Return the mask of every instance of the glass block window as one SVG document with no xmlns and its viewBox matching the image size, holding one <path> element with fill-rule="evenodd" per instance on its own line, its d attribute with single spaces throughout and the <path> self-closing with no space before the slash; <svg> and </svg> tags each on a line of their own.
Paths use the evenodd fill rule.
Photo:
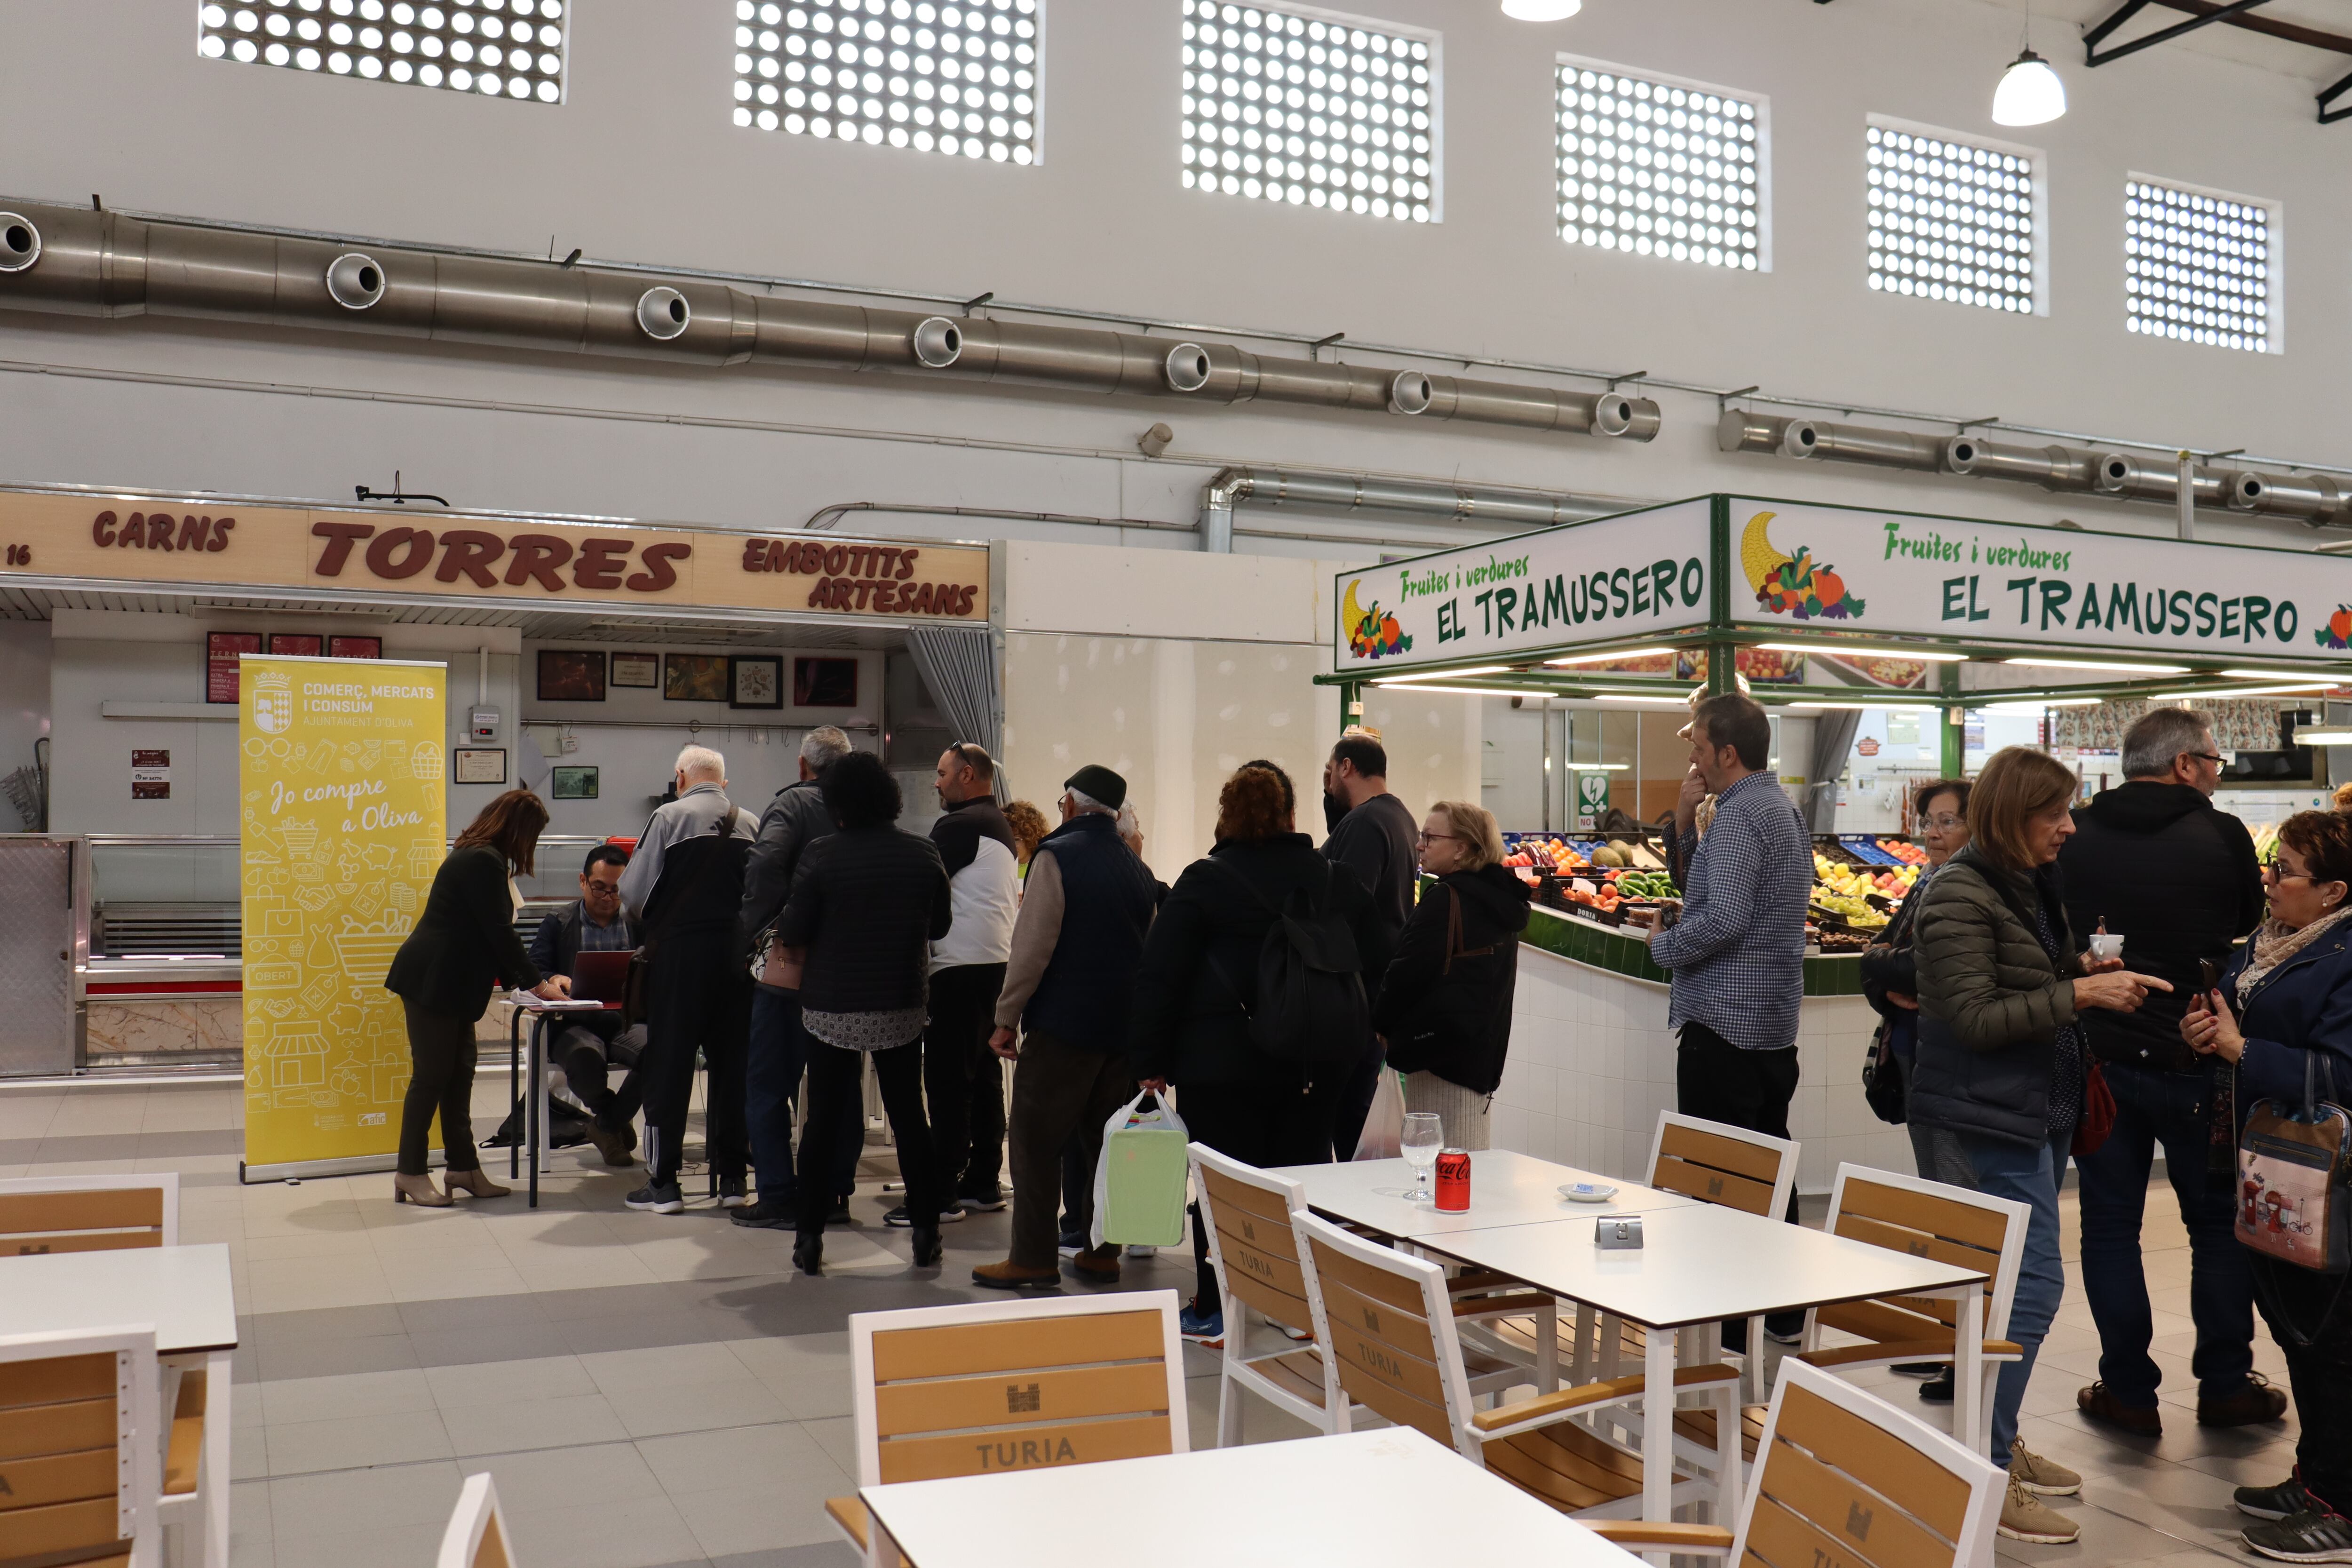
<svg viewBox="0 0 2352 1568">
<path fill-rule="evenodd" d="M 2042 313 L 2042 221 L 2039 154 L 1941 132 L 1875 121 L 1867 130 L 1868 281 L 1873 289 L 1962 305 L 2022 313 Z"/>
<path fill-rule="evenodd" d="M 1183 0 L 1182 183 L 1186 188 L 1403 221 L 1430 222 L 1439 216 L 1437 37 L 1396 26 L 1310 10 Z"/>
<path fill-rule="evenodd" d="M 2126 182 L 2125 206 L 2127 331 L 2236 350 L 2268 352 L 2276 347 L 2273 306 L 2277 299 L 2276 213 L 2263 203 L 2133 177 Z"/>
<path fill-rule="evenodd" d="M 1024 164 L 1037 161 L 1040 0 L 978 0 L 940 5 L 906 0 L 798 0 L 790 4 L 736 0 L 734 119 L 736 126 Z"/>
<path fill-rule="evenodd" d="M 1557 220 L 1561 239 L 1578 244 L 1717 267 L 1751 270 L 1769 268 L 1764 225 L 1765 143 L 1762 102 L 1714 89 L 1624 71 L 1621 68 L 1563 57 L 1558 67 Z"/>
<path fill-rule="evenodd" d="M 563 100 L 568 24 L 565 0 L 438 0 L 425 4 L 382 0 L 208 0 L 199 6 L 199 53 L 206 58 L 555 104 Z"/>
</svg>

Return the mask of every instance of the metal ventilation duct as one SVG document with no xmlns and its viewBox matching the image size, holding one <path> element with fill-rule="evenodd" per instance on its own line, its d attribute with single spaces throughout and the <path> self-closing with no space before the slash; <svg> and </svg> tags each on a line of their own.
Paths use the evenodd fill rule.
<svg viewBox="0 0 2352 1568">
<path fill-rule="evenodd" d="M 2052 490 L 2179 504 L 2180 484 L 2176 466 L 2147 454 L 2096 450 L 2056 445 L 2037 447 L 1994 442 L 1966 435 L 1948 437 L 1728 409 L 1718 421 L 1717 444 L 1721 451 L 1765 453 L 1800 460 L 1821 459 L 2032 483 Z M 2198 466 L 2192 472 L 2194 505 L 2301 521 L 2313 527 L 2352 526 L 2352 490 L 2334 478 Z"/>
<path fill-rule="evenodd" d="M 1123 395 L 1181 396 L 1227 404 L 1260 401 L 1650 441 L 1661 425 L 1654 401 L 1259 355 L 1231 345 L 770 297 L 687 276 L 652 281 L 646 274 L 402 247 L 366 247 L 293 235 L 158 221 L 0 198 L 0 309 L 105 317 L 145 314 L 366 332 L 415 339 L 724 365 L 752 362 L 840 370 L 875 369 Z"/>
<path fill-rule="evenodd" d="M 1496 534 L 1546 528 L 1613 514 L 1648 503 L 1637 500 L 1474 486 L 1445 482 L 1293 469 L 1229 468 L 1215 475 L 1203 489 L 1201 508 L 1201 548 L 1208 552 L 1231 552 L 1236 507 L 1246 505 L 1276 508 L 1287 505 L 1336 512 L 1363 512 L 1492 525 Z"/>
</svg>

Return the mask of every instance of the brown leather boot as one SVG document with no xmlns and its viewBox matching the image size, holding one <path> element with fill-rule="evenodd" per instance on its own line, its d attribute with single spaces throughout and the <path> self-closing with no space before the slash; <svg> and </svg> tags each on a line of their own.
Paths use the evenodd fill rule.
<svg viewBox="0 0 2352 1568">
<path fill-rule="evenodd" d="M 1034 1268 L 1019 1266 L 1008 1260 L 977 1267 L 972 1271 L 973 1283 L 992 1289 L 1010 1289 L 1057 1286 L 1061 1280 L 1058 1270 L 1052 1267 Z"/>
<path fill-rule="evenodd" d="M 2078 1391 L 2078 1407 L 2087 1417 L 2133 1434 L 2147 1436 L 2160 1436 L 2162 1429 L 2160 1411 L 2155 1406 L 2141 1407 L 2126 1405 L 2100 1380 Z"/>
<path fill-rule="evenodd" d="M 1071 1259 L 1072 1267 L 1079 1275 L 1091 1281 L 1098 1283 L 1116 1283 L 1121 1277 L 1121 1247 L 1115 1244 L 1107 1244 L 1102 1247 L 1082 1251 Z"/>
<path fill-rule="evenodd" d="M 468 1171 L 445 1171 L 445 1182 L 448 1194 L 453 1197 L 460 1192 L 475 1198 L 494 1198 L 509 1195 L 512 1189 L 494 1183 L 478 1167 Z"/>
<path fill-rule="evenodd" d="M 434 1184 L 429 1175 L 415 1175 L 395 1173 L 395 1203 L 412 1203 L 421 1206 L 435 1207 L 450 1206 L 450 1201 Z"/>
<path fill-rule="evenodd" d="M 2215 1401 L 2200 1397 L 2197 1418 L 2200 1426 L 2237 1426 L 2281 1420 L 2289 1403 L 2286 1392 L 2271 1386 L 2261 1373 L 2249 1373 L 2246 1384 L 2235 1394 Z"/>
</svg>

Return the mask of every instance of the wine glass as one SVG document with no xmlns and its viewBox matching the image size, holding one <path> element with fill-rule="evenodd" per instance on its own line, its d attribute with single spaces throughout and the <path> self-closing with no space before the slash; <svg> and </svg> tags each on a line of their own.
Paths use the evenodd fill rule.
<svg viewBox="0 0 2352 1568">
<path fill-rule="evenodd" d="M 1403 1195 L 1409 1201 L 1432 1200 L 1431 1174 L 1444 1142 L 1439 1115 L 1427 1112 L 1408 1112 L 1403 1117 L 1400 1145 L 1401 1153 L 1413 1173 L 1413 1188 Z"/>
</svg>

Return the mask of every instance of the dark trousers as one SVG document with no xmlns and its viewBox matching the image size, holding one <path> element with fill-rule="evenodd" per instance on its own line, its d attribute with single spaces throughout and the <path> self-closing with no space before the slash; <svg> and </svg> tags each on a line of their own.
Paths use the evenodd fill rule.
<svg viewBox="0 0 2352 1568">
<path fill-rule="evenodd" d="M 556 1043 L 555 1058 L 563 1069 L 572 1094 L 604 1125 L 614 1128 L 625 1127 L 634 1119 L 643 1102 L 643 1084 L 638 1069 L 646 1034 L 642 1026 L 623 1028 L 618 1013 L 577 1020 L 563 1028 Z M 609 1068 L 615 1064 L 625 1070 L 618 1089 L 609 1087 Z"/>
<path fill-rule="evenodd" d="M 1783 1139 L 1789 1138 L 1788 1111 L 1800 1074 L 1796 1047 L 1750 1051 L 1738 1047 L 1704 1025 L 1686 1021 L 1680 1029 L 1677 1055 L 1677 1110 L 1685 1114 Z M 1767 1328 L 1775 1332 L 1794 1332 L 1801 1327 L 1802 1313 L 1778 1313 L 1767 1318 Z M 1727 1321 L 1724 1326 L 1726 1346 L 1744 1351 L 1746 1325 Z M 1792 1224 L 1798 1221 L 1797 1197 L 1792 1185 L 1786 1217 Z"/>
<path fill-rule="evenodd" d="M 1093 1210 L 1094 1163 L 1087 1158 L 1082 1135 L 1075 1132 L 1064 1144 L 1061 1158 L 1061 1214 L 1057 1227 L 1062 1237 L 1090 1237 Z M 1097 1146 L 1101 1123 L 1097 1123 Z"/>
<path fill-rule="evenodd" d="M 796 1230 L 803 1235 L 821 1235 L 830 1205 L 827 1173 L 836 1169 L 845 1101 L 854 1111 L 861 1106 L 864 1055 L 812 1038 L 807 1045 L 808 1111 L 804 1120 L 796 1187 Z M 929 1224 L 942 1211 L 948 1197 L 936 1163 L 934 1144 L 924 1116 L 920 1046 L 915 1041 L 871 1054 L 884 1108 L 895 1142 L 909 1215 Z"/>
<path fill-rule="evenodd" d="M 950 1199 L 959 1189 L 972 1152 L 974 1089 L 1001 1085 L 1001 1072 L 980 1081 L 974 1047 L 992 1064 L 996 1059 L 986 1048 L 986 1040 L 994 1028 L 993 1013 L 1007 966 L 998 963 L 950 966 L 929 976 L 929 1019 L 922 1043 L 924 1085 L 937 1163 Z"/>
<path fill-rule="evenodd" d="M 1328 1162 L 1333 1142 L 1332 1129 L 1342 1094 L 1353 1084 L 1351 1073 L 1327 1077 L 1320 1083 L 1292 1077 L 1233 1083 L 1184 1083 L 1177 1086 L 1178 1106 L 1192 1140 L 1236 1160 L 1260 1168 Z M 1220 1300 L 1216 1278 L 1208 1259 L 1207 1230 L 1198 1203 L 1191 1210 L 1194 1234 L 1198 1298 L 1202 1310 L 1213 1309 Z"/>
<path fill-rule="evenodd" d="M 2352 1511 L 2352 1297 L 2344 1277 L 2326 1276 L 2258 1256 L 2249 1259 L 2263 1316 L 2286 1361 L 2298 1426 L 2297 1468 L 2303 1485 L 2337 1512 Z"/>
<path fill-rule="evenodd" d="M 1003 1064 L 986 1043 L 993 1029 L 992 1016 L 972 1050 L 969 1107 L 969 1153 L 960 1179 L 955 1184 L 955 1195 L 994 1199 L 1002 1196 L 1008 1126 L 1006 1089 Z"/>
<path fill-rule="evenodd" d="M 740 1181 L 746 1173 L 745 1068 L 751 981 L 731 954 L 725 933 L 694 931 L 672 934 L 653 959 L 648 982 L 647 1044 L 638 1069 L 643 1079 L 646 1131 L 646 1163 L 654 1184 L 675 1183 L 679 1170 L 698 1048 L 708 1065 L 706 1137 L 708 1160 L 718 1177 Z"/>
<path fill-rule="evenodd" d="M 2223 1399 L 2241 1390 L 2252 1365 L 2252 1281 L 2248 1255 L 2233 1236 L 2232 1170 L 2210 1170 L 2213 1080 L 2210 1072 L 2160 1072 L 2106 1062 L 2103 1074 L 2116 1101 L 2116 1121 L 2107 1140 L 2091 1154 L 2078 1154 L 2083 1286 L 2101 1339 L 2100 1377 L 2121 1404 L 2138 1408 L 2157 1405 L 2159 1371 L 2148 1353 L 2154 1327 L 2139 1245 L 2154 1148 L 2160 1144 L 2192 1249 L 2190 1310 L 2197 1332 L 2192 1364 L 2202 1398 Z"/>
<path fill-rule="evenodd" d="M 752 989 L 749 1047 L 746 1068 L 745 1114 L 751 1163 L 761 1200 L 782 1212 L 796 1212 L 792 1120 L 812 1043 L 802 1026 L 799 992 L 755 984 Z M 826 1196 L 843 1199 L 854 1191 L 864 1137 L 862 1096 L 855 1093 L 837 1100 Z"/>
<path fill-rule="evenodd" d="M 1352 1161 L 1377 1090 L 1380 1073 L 1385 1065 L 1385 1052 L 1376 1037 L 1368 1042 L 1368 1051 L 1338 1089 L 1328 1159 L 1343 1162 Z"/>
<path fill-rule="evenodd" d="M 1104 1122 L 1135 1093 L 1135 1081 L 1122 1053 L 1087 1050 L 1048 1033 L 1032 1030 L 1024 1036 L 1013 1079 L 1009 1154 L 1013 1188 L 1011 1262 L 1024 1268 L 1049 1268 L 1056 1266 L 1056 1218 L 1061 1185 L 1061 1156 L 1066 1144 L 1076 1141 L 1089 1173 L 1099 1157 Z"/>
<path fill-rule="evenodd" d="M 479 1169 L 471 1122 L 470 1100 L 478 1057 L 473 1021 L 427 1012 L 404 998 L 405 1024 L 412 1054 L 412 1074 L 404 1100 L 397 1166 L 399 1173 L 422 1176 L 427 1173 L 430 1127 L 438 1113 L 447 1170 L 462 1173 Z"/>
</svg>

